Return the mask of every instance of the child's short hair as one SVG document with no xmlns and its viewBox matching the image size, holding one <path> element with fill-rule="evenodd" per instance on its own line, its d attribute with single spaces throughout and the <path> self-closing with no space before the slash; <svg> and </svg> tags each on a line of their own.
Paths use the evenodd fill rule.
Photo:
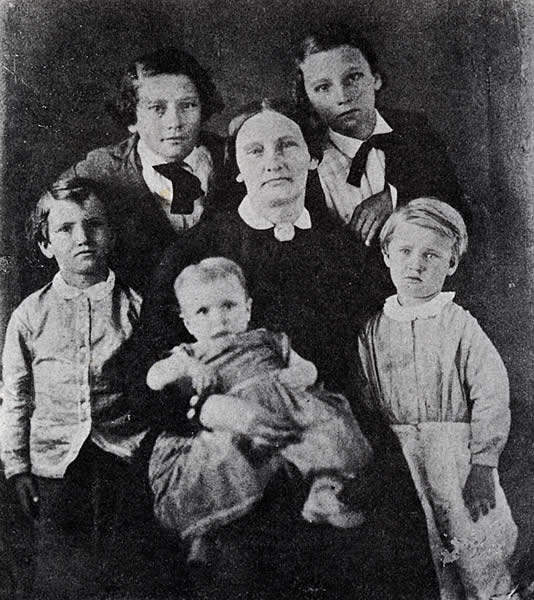
<svg viewBox="0 0 534 600">
<path fill-rule="evenodd" d="M 175 280 L 173 288 L 178 299 L 180 292 L 187 283 L 193 279 L 204 283 L 227 278 L 232 276 L 236 277 L 244 291 L 247 298 L 249 297 L 246 280 L 242 269 L 237 263 L 227 258 L 218 256 L 220 257 L 212 257 L 204 259 L 198 263 L 190 265 L 183 269 Z"/>
<path fill-rule="evenodd" d="M 468 236 L 465 223 L 459 212 L 449 205 L 435 198 L 427 197 L 422 197 L 413 200 L 393 212 L 384 224 L 380 234 L 380 242 L 383 253 L 387 253 L 388 247 L 397 225 L 401 223 L 411 223 L 432 230 L 453 241 L 452 251 L 454 259 L 458 262 L 467 249 L 468 241 Z"/>
<path fill-rule="evenodd" d="M 194 83 L 200 98 L 202 122 L 206 122 L 213 114 L 221 112 L 225 106 L 221 95 L 207 70 L 200 65 L 195 58 L 186 52 L 173 47 L 165 47 L 135 59 L 128 66 L 120 84 L 118 93 L 114 106 L 109 106 L 117 119 L 125 126 L 133 125 L 137 122 L 136 112 L 139 82 L 144 77 L 149 77 L 159 75 L 186 75 Z"/>
<path fill-rule="evenodd" d="M 57 201 L 67 201 L 82 205 L 90 196 L 94 196 L 103 204 L 109 222 L 109 214 L 107 213 L 108 193 L 103 185 L 93 180 L 79 177 L 68 177 L 57 181 L 41 196 L 29 217 L 27 225 L 27 237 L 33 252 L 37 252 L 37 257 L 41 254 L 38 250 L 38 243 L 49 243 L 48 217 L 51 203 Z"/>
</svg>

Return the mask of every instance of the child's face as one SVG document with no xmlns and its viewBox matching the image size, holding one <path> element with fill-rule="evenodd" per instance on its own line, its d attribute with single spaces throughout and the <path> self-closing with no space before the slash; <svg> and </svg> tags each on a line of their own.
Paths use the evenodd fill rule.
<svg viewBox="0 0 534 600">
<path fill-rule="evenodd" d="M 247 330 L 251 311 L 251 299 L 247 298 L 244 290 L 236 276 L 232 275 L 206 282 L 199 281 L 198 279 L 192 280 L 180 290 L 178 299 L 181 309 L 182 318 L 188 330 L 198 341 L 202 341 L 233 333 L 239 333 Z"/>
<path fill-rule="evenodd" d="M 189 155 L 197 144 L 201 125 L 201 104 L 199 95 L 194 82 L 186 75 L 163 74 L 141 78 L 139 82 L 136 112 L 137 122 L 129 126 L 129 130 L 133 133 L 137 132 L 144 143 L 155 153 L 165 159 L 176 161 L 180 161 Z"/>
<path fill-rule="evenodd" d="M 113 245 L 113 235 L 108 223 L 104 207 L 97 197 L 91 194 L 82 206 L 70 201 L 55 201 L 50 203 L 50 211 L 48 217 L 48 242 L 42 242 L 38 245 L 45 256 L 55 259 L 66 283 L 75 287 L 85 288 L 107 278 L 107 257 Z"/>
<path fill-rule="evenodd" d="M 382 85 L 380 75 L 372 73 L 370 66 L 359 49 L 349 46 L 342 46 L 309 55 L 300 66 L 306 93 L 311 104 L 320 117 L 335 131 L 347 136 L 364 139 L 372 133 L 375 122 L 375 95 Z"/>
<path fill-rule="evenodd" d="M 452 255 L 452 241 L 432 230 L 410 223 L 399 223 L 395 229 L 384 257 L 385 263 L 389 267 L 392 280 L 397 290 L 399 302 L 403 305 L 416 305 L 430 300 L 441 291 L 446 277 L 453 274 L 457 268 L 457 264 Z"/>
</svg>

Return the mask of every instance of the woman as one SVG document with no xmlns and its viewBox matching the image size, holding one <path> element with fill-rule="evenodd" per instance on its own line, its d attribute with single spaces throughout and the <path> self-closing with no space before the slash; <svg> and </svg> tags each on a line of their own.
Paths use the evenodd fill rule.
<svg viewBox="0 0 534 600">
<path fill-rule="evenodd" d="M 361 267 L 366 247 L 325 218 L 317 228 L 305 207 L 307 173 L 316 166 L 318 157 L 312 140 L 309 147 L 292 108 L 266 101 L 248 107 L 232 122 L 228 156 L 235 165 L 236 180 L 245 184 L 246 194 L 236 211 L 213 216 L 168 248 L 157 272 L 143 311 L 140 330 L 150 362 L 174 346 L 188 339 L 181 323 L 173 289 L 173 282 L 183 267 L 209 256 L 224 256 L 240 263 L 248 280 L 253 301 L 251 327 L 263 326 L 287 333 L 296 352 L 317 365 L 320 378 L 329 389 L 344 389 L 349 368 L 348 349 L 365 312 L 360 300 L 360 289 L 365 287 Z M 369 597 L 369 591 L 382 591 L 385 598 L 399 581 L 398 570 L 387 562 L 394 552 L 382 542 L 384 533 L 377 525 L 381 515 L 372 516 L 376 493 L 365 498 L 366 481 L 357 486 L 361 501 L 369 510 L 368 522 L 360 528 L 340 534 L 331 528 L 306 525 L 299 517 L 303 481 L 284 478 L 287 488 L 274 480 L 262 503 L 240 520 L 220 530 L 213 541 L 209 572 L 223 578 L 240 577 L 247 587 L 261 582 L 273 590 L 316 576 L 318 585 L 331 589 L 333 596 L 341 597 L 345 590 L 354 597 L 355 589 L 364 597 Z M 191 436 L 199 427 L 187 419 L 188 398 L 180 400 L 177 389 L 174 395 L 150 399 L 145 407 L 146 414 L 159 415 L 165 430 L 156 441 L 153 457 L 162 456 L 179 471 L 187 468 Z M 277 429 L 276 423 L 265 422 L 265 444 L 275 452 L 300 433 Z M 213 398 L 208 398 L 201 409 L 200 418 L 212 409 Z M 404 570 L 405 580 L 417 580 L 412 571 L 408 576 Z M 407 497 L 416 505 L 411 487 Z M 228 417 L 238 423 L 240 414 Z M 287 474 L 289 465 L 285 464 L 282 472 Z M 222 587 L 228 593 L 226 581 Z"/>
</svg>

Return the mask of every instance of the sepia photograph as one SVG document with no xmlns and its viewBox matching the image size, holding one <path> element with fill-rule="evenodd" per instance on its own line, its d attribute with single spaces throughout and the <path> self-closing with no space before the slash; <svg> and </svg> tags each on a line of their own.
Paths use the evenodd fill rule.
<svg viewBox="0 0 534 600">
<path fill-rule="evenodd" d="M 534 0 L 0 0 L 0 600 L 534 600 Z"/>
</svg>

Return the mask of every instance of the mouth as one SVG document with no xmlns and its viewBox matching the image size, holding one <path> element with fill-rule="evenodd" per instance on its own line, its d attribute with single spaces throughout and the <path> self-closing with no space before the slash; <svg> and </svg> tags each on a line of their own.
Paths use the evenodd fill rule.
<svg viewBox="0 0 534 600">
<path fill-rule="evenodd" d="M 423 281 L 421 277 L 413 275 L 408 275 L 410 276 L 405 276 L 404 279 L 409 282 L 420 283 Z"/>
<path fill-rule="evenodd" d="M 86 249 L 78 252 L 73 256 L 78 257 L 91 257 L 95 255 L 96 254 L 96 250 L 90 249 Z"/>
<path fill-rule="evenodd" d="M 178 143 L 184 143 L 190 140 L 187 136 L 171 136 L 162 139 L 163 142 Z"/>
<path fill-rule="evenodd" d="M 359 108 L 352 108 L 348 110 L 341 113 L 336 116 L 336 120 L 341 120 L 348 117 L 353 117 L 359 112 Z"/>
<path fill-rule="evenodd" d="M 269 185 L 280 185 L 287 182 L 291 182 L 293 180 L 289 177 L 278 177 L 276 178 L 272 178 L 267 180 L 262 183 L 262 186 Z"/>
</svg>

